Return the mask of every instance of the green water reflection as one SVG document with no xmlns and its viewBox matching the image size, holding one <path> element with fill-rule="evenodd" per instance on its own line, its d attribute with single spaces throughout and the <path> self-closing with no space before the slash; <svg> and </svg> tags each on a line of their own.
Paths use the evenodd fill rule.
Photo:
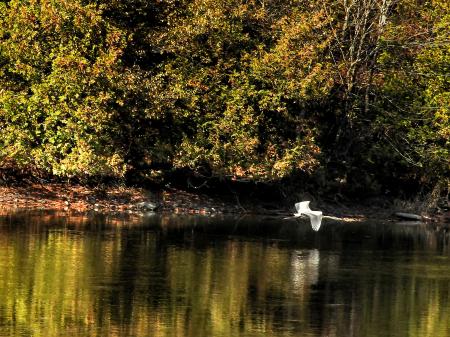
<svg viewBox="0 0 450 337">
<path fill-rule="evenodd" d="M 96 220 L 38 216 L 34 217 L 2 218 L 0 229 L 0 336 L 137 336 L 363 336 L 450 336 L 450 258 L 447 231 L 427 228 L 403 228 L 390 225 L 329 225 L 316 234 L 307 227 L 274 223 L 237 225 L 230 222 L 201 224 L 189 220 L 157 219 L 145 224 Z"/>
</svg>

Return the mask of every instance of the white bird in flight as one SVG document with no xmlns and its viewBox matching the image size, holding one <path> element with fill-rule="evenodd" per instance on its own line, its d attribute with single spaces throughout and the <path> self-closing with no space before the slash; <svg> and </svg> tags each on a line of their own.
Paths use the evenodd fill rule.
<svg viewBox="0 0 450 337">
<path fill-rule="evenodd" d="M 322 211 L 314 211 L 310 209 L 309 205 L 310 201 L 303 201 L 295 204 L 295 206 L 297 213 L 294 213 L 294 217 L 299 217 L 303 215 L 307 215 L 310 219 L 311 226 L 314 231 L 318 231 L 320 228 L 323 216 Z"/>
</svg>

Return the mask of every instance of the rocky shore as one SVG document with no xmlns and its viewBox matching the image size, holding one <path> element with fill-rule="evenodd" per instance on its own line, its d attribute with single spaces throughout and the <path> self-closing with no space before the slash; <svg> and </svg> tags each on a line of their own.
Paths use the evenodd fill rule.
<svg viewBox="0 0 450 337">
<path fill-rule="evenodd" d="M 25 186 L 0 187 L 0 208 L 7 209 L 48 209 L 81 212 L 91 211 L 106 212 L 125 212 L 129 213 L 138 212 L 164 212 L 194 214 L 231 213 L 240 213 L 238 206 L 201 195 L 174 189 L 168 189 L 154 192 L 139 188 L 116 186 L 98 187 L 90 188 L 78 185 L 69 185 L 52 183 L 43 185 L 37 184 L 32 184 Z"/>
<path fill-rule="evenodd" d="M 0 207 L 3 211 L 26 210 L 54 210 L 75 213 L 95 212 L 104 213 L 122 213 L 141 215 L 148 213 L 195 214 L 204 216 L 222 214 L 252 214 L 282 216 L 288 216 L 293 213 L 293 208 L 288 205 L 262 205 L 258 202 L 242 204 L 237 201 L 232 201 L 201 194 L 170 188 L 153 191 L 141 188 L 118 186 L 105 186 L 89 187 L 78 185 L 68 185 L 60 183 L 51 183 L 43 184 L 31 183 L 26 185 L 12 186 L 0 186 Z M 379 207 L 358 205 L 353 207 L 320 203 L 321 210 L 326 214 L 333 215 L 344 221 L 361 221 L 369 219 L 378 219 L 382 220 L 395 219 L 395 211 L 400 211 L 389 207 Z M 437 221 L 446 221 L 448 214 L 433 219 Z"/>
</svg>

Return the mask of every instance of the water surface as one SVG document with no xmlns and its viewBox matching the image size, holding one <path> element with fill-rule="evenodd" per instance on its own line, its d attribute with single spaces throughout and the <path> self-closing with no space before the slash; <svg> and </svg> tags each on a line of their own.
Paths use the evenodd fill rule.
<svg viewBox="0 0 450 337">
<path fill-rule="evenodd" d="M 388 223 L 325 223 L 319 232 L 313 232 L 307 222 L 285 221 L 272 218 L 249 218 L 163 217 L 157 216 L 135 219 L 105 217 L 65 216 L 43 212 L 10 214 L 0 216 L 0 336 L 72 336 L 134 336 L 226 337 L 289 336 L 432 336 L 437 337 L 450 336 L 450 254 L 448 229 L 437 226 L 411 226 Z"/>
</svg>

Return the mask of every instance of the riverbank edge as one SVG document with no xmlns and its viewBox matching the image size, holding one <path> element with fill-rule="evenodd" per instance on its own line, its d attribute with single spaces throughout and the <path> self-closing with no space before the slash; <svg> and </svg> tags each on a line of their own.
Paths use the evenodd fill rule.
<svg viewBox="0 0 450 337">
<path fill-rule="evenodd" d="M 232 200 L 228 197 L 221 198 L 199 193 L 172 188 L 156 189 L 152 190 L 143 188 L 119 186 L 104 186 L 90 187 L 79 185 L 71 185 L 60 183 L 48 183 L 44 184 L 30 183 L 17 186 L 0 186 L 0 209 L 9 211 L 20 210 L 45 210 L 68 211 L 78 213 L 91 211 L 107 213 L 123 213 L 136 214 L 155 211 L 159 213 L 196 214 L 205 216 L 219 214 L 244 214 L 282 216 L 290 216 L 294 210 L 293 206 L 274 203 L 261 205 L 258 200 L 248 201 L 244 204 L 240 203 L 238 198 Z M 395 212 L 404 211 L 398 205 L 380 206 L 348 205 L 318 201 L 314 203 L 315 207 L 321 209 L 325 214 L 336 217 L 342 221 L 349 222 L 371 220 L 395 220 Z M 425 221 L 442 221 L 443 217 L 438 215 L 422 214 Z"/>
</svg>

